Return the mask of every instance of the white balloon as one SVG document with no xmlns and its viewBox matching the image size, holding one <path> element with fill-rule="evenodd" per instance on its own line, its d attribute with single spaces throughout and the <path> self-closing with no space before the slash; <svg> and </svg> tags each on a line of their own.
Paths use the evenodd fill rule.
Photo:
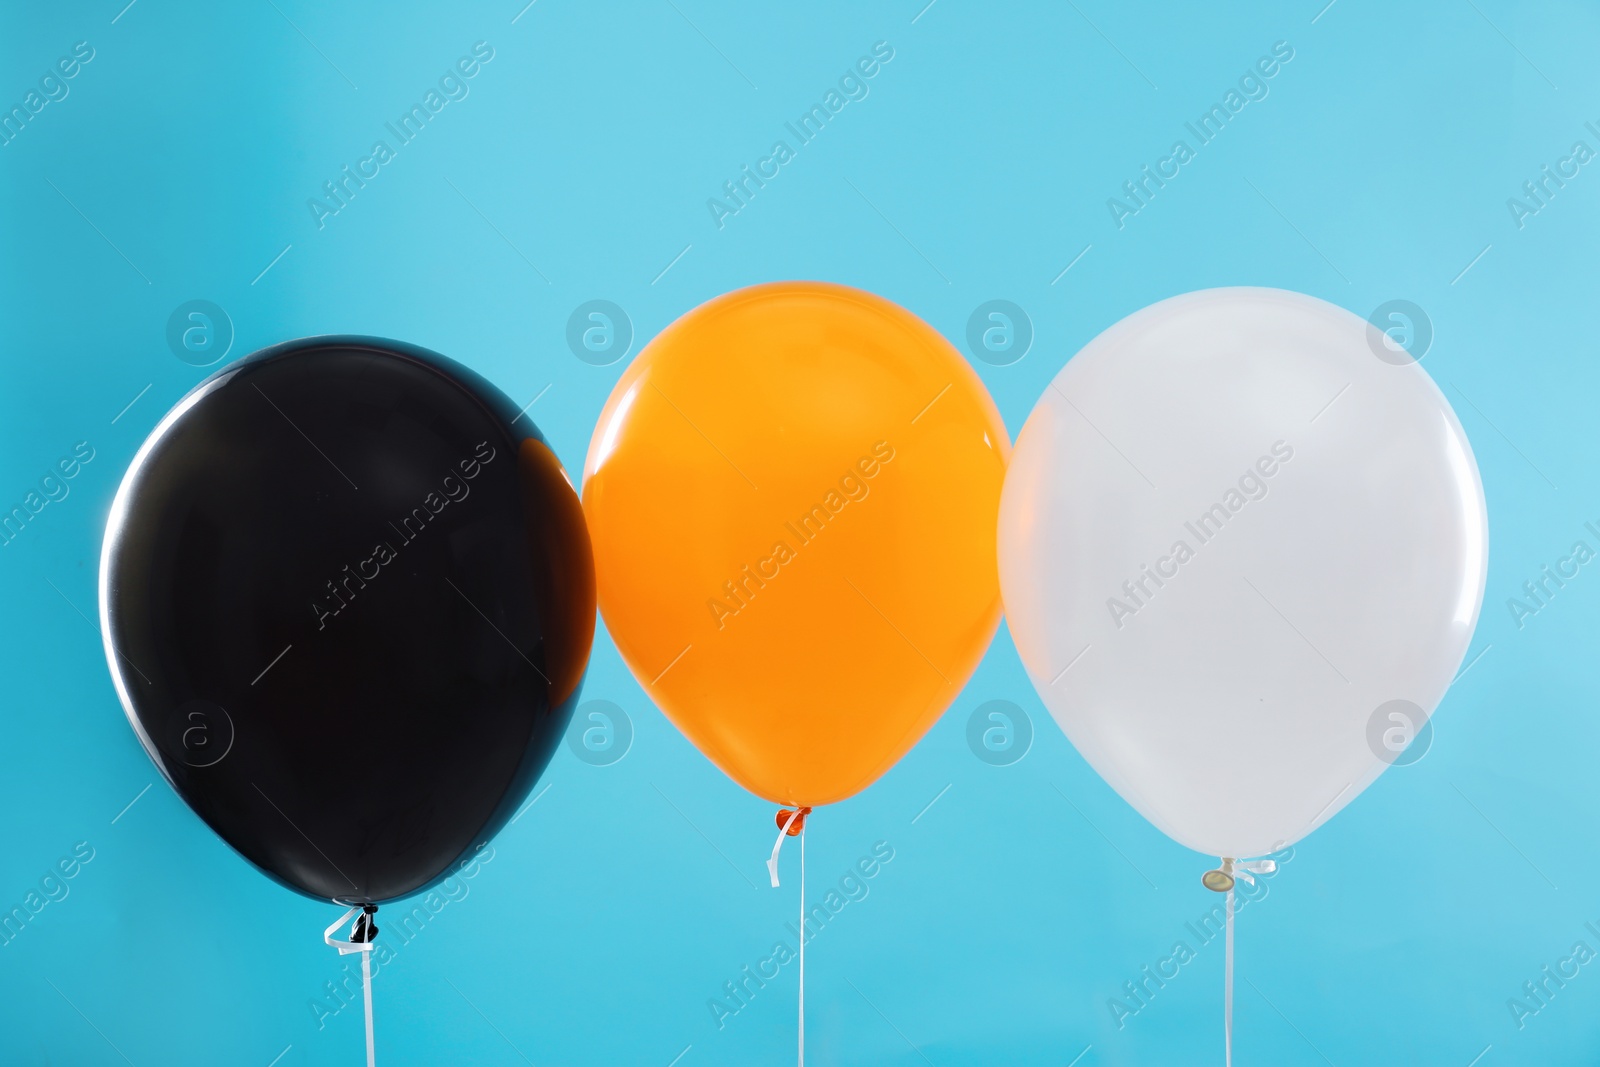
<svg viewBox="0 0 1600 1067">
<path fill-rule="evenodd" d="M 1480 610 L 1487 563 L 1487 519 L 1479 474 L 1467 438 L 1444 395 L 1404 348 L 1350 312 L 1304 295 L 1261 287 L 1192 292 L 1138 311 L 1095 338 L 1052 380 L 1017 440 L 1001 501 L 998 566 L 1009 625 L 1032 681 L 1066 735 L 1094 768 L 1156 827 L 1195 851 L 1221 857 L 1255 857 L 1294 843 L 1337 812 L 1381 773 L 1436 707 L 1460 666 Z"/>
</svg>

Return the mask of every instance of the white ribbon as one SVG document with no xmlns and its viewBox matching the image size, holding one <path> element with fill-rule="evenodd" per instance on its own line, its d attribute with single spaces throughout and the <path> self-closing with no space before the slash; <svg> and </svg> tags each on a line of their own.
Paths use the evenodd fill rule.
<svg viewBox="0 0 1600 1067">
<path fill-rule="evenodd" d="M 1225 951 L 1225 1067 L 1231 1067 L 1233 1027 L 1234 957 L 1234 893 L 1231 880 L 1236 877 L 1254 886 L 1255 882 L 1253 874 L 1272 874 L 1276 869 L 1276 863 L 1269 859 L 1239 861 L 1223 857 L 1221 869 L 1230 879 L 1230 885 L 1226 892 Z"/>
<path fill-rule="evenodd" d="M 767 863 L 772 888 L 779 888 L 778 862 L 780 851 L 785 839 L 789 834 L 790 828 L 801 815 L 804 809 L 797 806 L 791 814 L 788 820 L 781 826 L 780 831 L 770 857 Z M 803 840 L 803 822 L 801 834 Z"/>
<path fill-rule="evenodd" d="M 798 805 L 782 825 L 775 845 L 767 864 L 772 887 L 779 888 L 778 861 L 782 844 L 799 818 L 800 878 L 799 948 L 798 953 L 799 982 L 798 1003 L 798 1067 L 804 1067 L 805 1005 L 805 954 L 806 932 L 805 875 L 805 824 L 802 817 L 810 810 Z"/>
<path fill-rule="evenodd" d="M 1225 1067 L 1231 1067 L 1234 976 L 1234 891 L 1230 887 L 1226 893 L 1225 980 Z"/>
<path fill-rule="evenodd" d="M 805 899 L 805 830 L 802 822 L 800 833 L 800 894 L 799 975 L 798 1008 L 798 1059 L 799 1067 L 804 1067 L 805 1009 L 805 925 L 807 917 Z"/>
<path fill-rule="evenodd" d="M 334 934 L 354 917 L 365 911 L 362 905 L 352 907 L 324 931 L 325 944 L 336 949 L 341 956 L 356 953 L 361 955 L 367 1060 L 367 1067 L 375 1067 L 375 1053 L 370 961 L 373 948 L 373 933 L 367 933 L 367 941 L 335 939 Z M 363 914 L 357 919 L 351 936 L 364 931 L 362 925 L 364 918 L 368 927 L 373 925 L 371 917 Z"/>
</svg>

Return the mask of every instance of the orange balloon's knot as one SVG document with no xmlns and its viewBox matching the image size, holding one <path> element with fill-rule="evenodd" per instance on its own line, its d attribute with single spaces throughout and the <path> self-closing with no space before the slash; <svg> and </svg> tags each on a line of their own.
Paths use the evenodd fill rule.
<svg viewBox="0 0 1600 1067">
<path fill-rule="evenodd" d="M 793 809 L 780 809 L 776 816 L 776 823 L 779 829 L 784 830 L 786 826 L 788 836 L 798 836 L 803 829 L 806 817 L 811 811 L 811 807 L 799 807 L 797 816 Z M 788 821 L 794 816 L 792 824 Z"/>
</svg>

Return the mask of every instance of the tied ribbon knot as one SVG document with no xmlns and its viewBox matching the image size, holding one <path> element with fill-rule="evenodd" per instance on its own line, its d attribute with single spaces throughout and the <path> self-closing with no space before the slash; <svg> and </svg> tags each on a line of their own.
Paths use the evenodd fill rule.
<svg viewBox="0 0 1600 1067">
<path fill-rule="evenodd" d="M 779 888 L 778 862 L 781 849 L 786 836 L 800 836 L 804 829 L 805 819 L 812 809 L 808 806 L 801 806 L 793 810 L 781 809 L 777 812 L 776 823 L 779 828 L 779 834 L 767 864 L 772 888 Z"/>
<path fill-rule="evenodd" d="M 1234 889 L 1238 879 L 1254 886 L 1256 874 L 1267 875 L 1276 872 L 1277 864 L 1271 859 L 1238 860 L 1223 856 L 1220 868 L 1206 872 L 1202 877 L 1202 883 L 1212 891 L 1226 893 L 1224 1030 L 1225 1044 L 1225 1067 L 1231 1067 L 1234 976 Z"/>
<path fill-rule="evenodd" d="M 371 953 L 372 943 L 379 931 L 375 921 L 377 905 L 354 905 L 324 931 L 325 944 L 336 949 L 341 956 L 357 953 Z M 346 940 L 337 939 L 334 934 L 354 917 L 355 919 L 350 937 Z"/>
<path fill-rule="evenodd" d="M 375 922 L 376 904 L 354 905 L 324 931 L 325 944 L 336 949 L 340 955 L 357 954 L 361 955 L 367 1058 L 367 1067 L 375 1067 L 375 1053 L 372 998 L 371 991 L 371 958 L 374 940 L 379 931 Z M 354 918 L 349 940 L 335 938 L 335 934 Z"/>
<path fill-rule="evenodd" d="M 796 836 L 800 838 L 800 874 L 798 946 L 798 1067 L 804 1067 L 805 1011 L 805 952 L 807 921 L 805 894 L 805 820 L 812 810 L 810 806 L 798 806 L 793 810 L 785 808 L 777 812 L 775 821 L 780 831 L 767 864 L 772 887 L 779 888 L 778 860 L 785 837 Z"/>
<path fill-rule="evenodd" d="M 1254 874 L 1268 875 L 1274 873 L 1278 866 L 1271 859 L 1241 860 L 1224 857 L 1220 868 L 1209 871 L 1202 877 L 1202 882 L 1207 888 L 1217 892 L 1230 892 L 1234 887 L 1236 880 L 1242 880 L 1251 885 L 1255 884 Z"/>
</svg>

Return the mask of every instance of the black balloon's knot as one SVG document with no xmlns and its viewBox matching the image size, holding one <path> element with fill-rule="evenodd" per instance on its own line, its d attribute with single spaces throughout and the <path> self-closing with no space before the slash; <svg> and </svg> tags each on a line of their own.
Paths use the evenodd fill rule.
<svg viewBox="0 0 1600 1067">
<path fill-rule="evenodd" d="M 378 909 L 376 905 L 368 904 L 363 909 L 363 913 L 355 921 L 351 938 L 351 943 L 369 943 L 375 940 L 379 930 L 375 922 L 375 915 Z"/>
</svg>

